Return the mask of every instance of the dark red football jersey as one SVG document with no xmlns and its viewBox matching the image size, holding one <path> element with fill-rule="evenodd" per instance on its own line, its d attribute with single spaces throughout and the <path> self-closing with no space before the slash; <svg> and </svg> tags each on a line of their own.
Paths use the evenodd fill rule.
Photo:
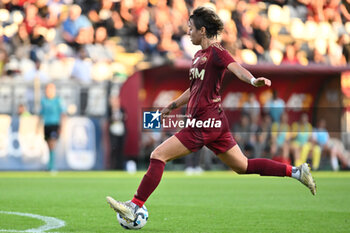
<svg viewBox="0 0 350 233">
<path fill-rule="evenodd" d="M 187 108 L 187 114 L 191 116 L 191 118 L 203 119 L 203 120 L 214 117 L 222 117 L 221 106 L 220 104 L 221 98 L 219 93 L 226 68 L 231 63 L 235 61 L 226 49 L 225 49 L 218 43 L 214 43 L 206 49 L 200 50 L 196 53 L 193 59 L 189 74 L 190 84 L 190 96 Z"/>
</svg>

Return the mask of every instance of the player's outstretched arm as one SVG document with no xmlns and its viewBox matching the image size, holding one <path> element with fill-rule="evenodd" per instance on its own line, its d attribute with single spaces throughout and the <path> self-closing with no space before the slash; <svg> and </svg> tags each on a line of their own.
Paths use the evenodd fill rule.
<svg viewBox="0 0 350 233">
<path fill-rule="evenodd" d="M 164 115 L 168 115 L 171 111 L 188 103 L 190 95 L 190 89 L 189 87 L 186 91 L 181 94 L 181 96 L 180 96 L 164 108 L 162 109 L 161 113 Z"/>
<path fill-rule="evenodd" d="M 256 87 L 265 86 L 271 86 L 271 82 L 269 79 L 262 77 L 256 78 L 246 69 L 236 62 L 232 62 L 227 66 L 228 70 L 229 70 L 233 73 L 241 80 L 251 84 Z"/>
</svg>

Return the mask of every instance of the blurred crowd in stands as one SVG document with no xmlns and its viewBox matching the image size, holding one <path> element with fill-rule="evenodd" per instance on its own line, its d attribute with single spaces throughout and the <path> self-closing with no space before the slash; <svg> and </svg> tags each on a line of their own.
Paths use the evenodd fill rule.
<svg viewBox="0 0 350 233">
<path fill-rule="evenodd" d="M 346 150 L 341 140 L 332 136 L 328 131 L 327 127 L 326 120 L 322 118 L 313 125 L 310 123 L 309 114 L 303 111 L 294 121 L 288 118 L 295 113 L 295 109 L 287 109 L 283 100 L 279 98 L 275 90 L 273 98 L 266 103 L 265 106 L 260 106 L 253 93 L 243 108 L 240 120 L 232 126 L 233 135 L 247 157 L 254 158 L 267 157 L 281 162 L 298 166 L 306 162 L 310 163 L 313 170 L 317 170 L 321 168 L 331 167 L 331 170 L 350 169 L 350 152 Z M 329 161 L 330 163 L 322 163 L 322 161 Z"/>
<path fill-rule="evenodd" d="M 137 69 L 163 64 L 178 59 L 190 59 L 199 48 L 192 45 L 187 34 L 188 20 L 191 10 L 201 5 L 205 5 L 216 10 L 222 19 L 225 26 L 221 36 L 221 42 L 230 52 L 238 62 L 250 64 L 268 63 L 277 65 L 282 64 L 322 64 L 336 66 L 342 66 L 350 63 L 350 0 L 219 0 L 213 1 L 203 0 L 36 0 L 1 0 L 0 7 L 0 72 L 1 76 L 22 77 L 29 81 L 38 76 L 44 82 L 50 79 L 76 79 L 80 82 L 87 83 L 92 81 L 111 80 L 122 82 Z"/>
<path fill-rule="evenodd" d="M 249 158 L 267 158 L 288 164 L 298 166 L 306 162 L 310 164 L 313 170 L 350 170 L 350 151 L 346 149 L 343 143 L 339 138 L 339 131 L 328 125 L 325 119 L 321 118 L 314 124 L 311 123 L 307 109 L 301 110 L 287 108 L 284 100 L 278 97 L 277 91 L 273 90 L 273 97 L 263 105 L 260 105 L 254 93 L 249 94 L 249 98 L 240 109 L 225 109 L 228 120 L 231 110 L 233 114 L 241 117 L 236 121 L 229 120 L 231 126 L 231 131 L 234 138 L 244 154 Z M 220 163 L 216 155 L 204 146 L 200 151 L 191 154 L 184 158 L 184 162 L 186 170 L 189 174 L 195 174 L 205 170 L 217 169 L 213 166 Z M 143 134 L 141 157 L 147 157 L 153 149 L 170 136 L 174 132 L 168 132 L 164 129 L 162 132 L 156 131 L 151 131 Z"/>
<path fill-rule="evenodd" d="M 303 65 L 315 64 L 337 66 L 344 66 L 350 64 L 350 0 L 156 0 L 0 0 L 0 79 L 4 77 L 29 81 L 38 80 L 45 83 L 55 80 L 65 80 L 72 79 L 83 84 L 107 80 L 123 83 L 135 70 L 160 65 L 178 60 L 190 60 L 199 47 L 193 46 L 187 33 L 189 15 L 194 8 L 203 5 L 214 8 L 224 22 L 224 29 L 220 38 L 222 44 L 238 62 L 249 64 L 267 64 L 278 65 L 282 64 Z M 349 155 L 340 141 L 329 137 L 324 121 L 320 121 L 318 126 L 312 127 L 306 115 L 302 116 L 299 122 L 288 124 L 288 116 L 284 110 L 283 100 L 272 99 L 270 108 L 279 111 L 261 115 L 262 111 L 253 94 L 250 99 L 242 109 L 246 109 L 239 123 L 233 125 L 234 137 L 248 156 L 257 157 L 270 157 L 297 165 L 310 158 L 314 169 L 319 169 L 322 154 L 330 154 L 333 170 L 349 167 Z M 146 154 L 164 138 L 160 135 L 149 135 L 142 142 Z M 118 122 L 123 118 L 120 113 L 115 113 Z M 117 128 L 117 137 L 120 133 L 121 128 Z M 210 154 L 209 150 L 203 149 L 204 153 Z"/>
</svg>

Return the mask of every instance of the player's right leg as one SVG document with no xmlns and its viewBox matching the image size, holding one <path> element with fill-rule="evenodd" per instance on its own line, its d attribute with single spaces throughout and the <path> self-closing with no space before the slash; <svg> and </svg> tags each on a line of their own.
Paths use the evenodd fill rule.
<svg viewBox="0 0 350 233">
<path fill-rule="evenodd" d="M 127 219 L 131 221 L 135 220 L 135 213 L 139 207 L 141 207 L 156 188 L 161 180 L 165 165 L 165 163 L 171 160 L 181 157 L 190 153 L 191 151 L 184 146 L 176 136 L 172 136 L 165 141 L 154 150 L 151 155 L 149 168 L 144 176 L 132 201 L 126 202 L 122 202 L 114 200 L 113 198 L 108 196 L 106 199 L 108 203 L 114 210 Z"/>
<path fill-rule="evenodd" d="M 314 181 L 309 168 L 306 162 L 298 167 L 293 167 L 289 165 L 268 159 L 247 159 L 244 155 L 237 144 L 234 147 L 223 153 L 217 155 L 221 160 L 233 170 L 240 174 L 258 174 L 264 176 L 287 176 L 295 178 L 308 187 L 313 195 L 317 194 L 316 193 L 316 185 Z"/>
</svg>

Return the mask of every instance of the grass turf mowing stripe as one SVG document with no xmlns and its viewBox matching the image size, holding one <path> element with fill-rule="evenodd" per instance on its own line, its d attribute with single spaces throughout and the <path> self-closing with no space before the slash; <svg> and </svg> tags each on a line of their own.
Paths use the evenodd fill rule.
<svg viewBox="0 0 350 233">
<path fill-rule="evenodd" d="M 316 181 L 318 186 L 318 193 L 314 197 L 300 182 L 288 178 L 260 177 L 254 175 L 240 176 L 228 171 L 218 172 L 206 172 L 199 176 L 186 176 L 184 172 L 170 172 L 166 171 L 163 180 L 158 188 L 146 203 L 150 216 L 149 221 L 142 232 L 180 232 L 184 233 L 197 232 L 283 232 L 348 232 L 350 228 L 350 186 L 350 173 L 315 172 Z M 105 196 L 111 195 L 121 200 L 127 200 L 132 197 L 144 173 L 140 172 L 134 175 L 121 172 L 58 172 L 54 177 L 47 172 L 6 172 L 0 174 L 0 209 L 7 211 L 25 212 L 55 217 L 66 221 L 66 226 L 54 231 L 61 232 L 126 232 L 118 224 L 114 213 L 105 202 Z M 0 229 L 6 228 L 1 224 L 6 222 L 6 215 L 0 215 Z"/>
<path fill-rule="evenodd" d="M 0 174 L 0 178 L 39 178 L 117 178 L 121 177 L 124 178 L 136 178 L 140 177 L 142 178 L 146 171 L 139 171 L 135 173 L 131 174 L 121 171 L 70 171 L 48 172 L 43 171 L 35 172 L 20 172 L 2 171 Z M 232 178 L 253 177 L 259 175 L 238 175 L 237 173 L 230 171 L 209 171 L 201 173 L 202 174 L 187 175 L 182 171 L 165 171 L 164 176 L 168 178 L 177 178 L 181 177 L 184 178 L 188 177 L 209 178 Z M 333 172 L 331 171 L 312 171 L 312 174 L 315 178 L 320 177 L 336 178 L 339 177 L 346 178 L 350 178 L 350 172 L 346 171 Z"/>
</svg>

